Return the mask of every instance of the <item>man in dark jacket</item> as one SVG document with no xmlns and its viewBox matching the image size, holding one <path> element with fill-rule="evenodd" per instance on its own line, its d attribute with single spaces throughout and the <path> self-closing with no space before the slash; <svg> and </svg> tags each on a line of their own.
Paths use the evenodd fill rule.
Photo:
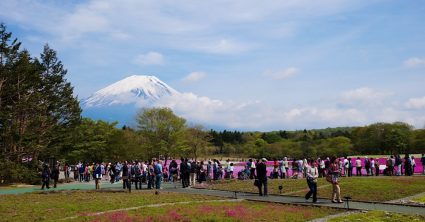
<svg viewBox="0 0 425 222">
<path fill-rule="evenodd" d="M 49 185 L 50 175 L 50 170 L 48 166 L 46 165 L 44 165 L 42 173 L 42 182 L 43 182 L 41 190 L 42 189 L 43 191 L 45 186 L 48 189 L 50 189 Z"/>
<path fill-rule="evenodd" d="M 267 190 L 267 172 L 266 165 L 267 159 L 263 158 L 259 164 L 257 164 L 256 168 L 257 178 L 259 182 L 258 184 L 259 194 L 261 196 L 266 196 L 268 195 Z M 264 185 L 264 193 L 262 188 Z"/>
<path fill-rule="evenodd" d="M 52 170 L 51 172 L 51 176 L 54 182 L 54 188 L 58 187 L 57 186 L 58 181 L 59 177 L 59 166 L 57 166 L 55 165 Z"/>
<path fill-rule="evenodd" d="M 123 187 L 123 189 L 127 189 L 126 188 L 131 192 L 131 185 L 129 179 L 129 168 L 128 163 L 126 160 L 122 168 Z"/>
<path fill-rule="evenodd" d="M 184 158 L 181 158 L 180 169 L 180 178 L 182 183 L 182 187 L 185 188 L 189 185 L 186 184 L 186 174 L 188 170 L 187 168 L 187 164 Z"/>
</svg>

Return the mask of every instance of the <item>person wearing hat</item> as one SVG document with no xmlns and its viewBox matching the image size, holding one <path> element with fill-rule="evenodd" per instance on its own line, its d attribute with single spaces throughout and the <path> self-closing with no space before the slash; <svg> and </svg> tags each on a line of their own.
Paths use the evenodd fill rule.
<svg viewBox="0 0 425 222">
<path fill-rule="evenodd" d="M 262 158 L 261 161 L 256 167 L 258 183 L 259 195 L 262 196 L 266 196 L 268 195 L 267 190 L 267 173 L 266 164 L 267 160 L 266 158 Z M 263 190 L 263 186 L 264 188 L 264 193 Z"/>
</svg>

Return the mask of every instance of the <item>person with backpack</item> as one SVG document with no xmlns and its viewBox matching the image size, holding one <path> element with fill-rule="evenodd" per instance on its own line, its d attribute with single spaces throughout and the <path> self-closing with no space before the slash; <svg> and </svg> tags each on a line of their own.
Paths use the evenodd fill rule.
<svg viewBox="0 0 425 222">
<path fill-rule="evenodd" d="M 63 167 L 65 180 L 68 184 L 69 180 L 70 174 L 70 169 L 68 163 L 65 163 L 64 168 Z"/>
<path fill-rule="evenodd" d="M 95 165 L 94 173 L 95 185 L 95 189 L 100 189 L 100 182 L 102 178 L 102 171 L 101 164 L 99 163 L 97 163 L 96 167 Z"/>
<path fill-rule="evenodd" d="M 286 178 L 286 170 L 284 165 L 284 161 L 283 158 L 281 158 L 278 163 L 279 167 L 279 172 L 281 180 L 282 179 Z"/>
<path fill-rule="evenodd" d="M 395 160 L 395 166 L 397 166 L 396 176 L 401 176 L 402 174 L 401 169 L 402 161 L 400 155 L 396 155 Z"/>
<path fill-rule="evenodd" d="M 115 181 L 115 176 L 117 172 L 116 173 L 116 169 L 115 164 L 111 163 L 113 164 L 110 164 L 110 167 L 108 172 L 110 176 L 110 182 L 112 185 Z"/>
<path fill-rule="evenodd" d="M 184 158 L 181 158 L 180 169 L 180 177 L 182 185 L 182 188 L 184 188 L 188 187 L 188 184 L 185 182 L 187 181 L 186 177 L 188 169 L 188 166 L 186 162 L 188 160 Z"/>
<path fill-rule="evenodd" d="M 353 169 L 353 166 L 352 159 L 350 158 L 348 158 L 348 177 L 352 177 L 353 171 L 352 173 Z"/>
<path fill-rule="evenodd" d="M 79 182 L 85 181 L 84 180 L 84 175 L 85 167 L 85 163 L 84 163 L 80 165 L 78 170 L 79 172 Z"/>
<path fill-rule="evenodd" d="M 142 171 L 141 166 L 139 162 L 140 161 L 136 161 L 134 165 L 133 164 L 134 178 L 135 188 L 136 190 L 141 189 L 142 189 Z"/>
<path fill-rule="evenodd" d="M 387 159 L 387 170 L 386 174 L 387 173 L 386 175 L 391 176 L 393 176 L 394 169 L 393 160 L 392 162 L 393 156 L 389 156 L 391 157 Z"/>
<path fill-rule="evenodd" d="M 52 170 L 51 173 L 51 178 L 53 179 L 54 183 L 54 188 L 58 187 L 57 186 L 58 181 L 59 177 L 59 169 L 57 165 L 55 165 Z"/>
<path fill-rule="evenodd" d="M 157 162 L 154 167 L 155 181 L 155 188 L 157 189 L 161 189 L 161 184 L 163 177 L 163 169 L 162 160 L 161 160 L 157 161 Z"/>
<path fill-rule="evenodd" d="M 44 165 L 42 172 L 42 186 L 41 188 L 43 191 L 45 186 L 48 189 L 50 189 L 49 183 L 50 179 L 50 173 L 51 175 L 50 168 L 47 166 L 49 165 Z"/>
<path fill-rule="evenodd" d="M 209 183 L 211 180 L 212 164 L 211 160 L 208 160 L 206 172 L 206 179 Z"/>
<path fill-rule="evenodd" d="M 348 177 L 349 165 L 349 161 L 347 157 L 344 157 L 343 161 L 343 165 L 344 175 L 346 177 Z"/>
<path fill-rule="evenodd" d="M 408 154 L 405 154 L 405 175 L 407 176 L 411 176 L 412 174 L 412 163 L 410 158 Z"/>
<path fill-rule="evenodd" d="M 129 171 L 129 166 L 127 161 L 125 161 L 122 167 L 122 173 L 123 185 L 123 189 L 127 189 L 126 188 L 131 192 L 131 185 L 129 181 L 130 180 L 129 176 L 130 178 Z"/>
<path fill-rule="evenodd" d="M 212 163 L 212 176 L 213 180 L 217 180 L 217 177 L 218 165 L 215 158 L 214 160 L 213 158 Z"/>
<path fill-rule="evenodd" d="M 339 173 L 340 175 L 338 164 L 338 160 L 336 157 L 332 157 L 331 161 L 330 172 L 329 172 L 331 175 L 331 182 L 333 187 L 332 198 L 332 203 L 343 203 L 341 199 L 340 189 L 339 182 Z"/>
<path fill-rule="evenodd" d="M 188 164 L 190 171 L 190 176 L 189 174 L 190 180 L 189 179 L 190 186 L 194 186 L 196 183 L 196 172 L 197 166 L 196 162 L 192 160 L 193 161 L 189 161 Z"/>
<path fill-rule="evenodd" d="M 317 163 L 313 160 L 310 160 L 310 164 L 307 165 L 306 176 L 307 180 L 307 184 L 309 188 L 309 192 L 305 195 L 306 202 L 312 195 L 313 197 L 313 203 L 316 203 L 317 201 L 317 189 L 318 171 Z"/>
<path fill-rule="evenodd" d="M 147 189 L 152 189 L 154 186 L 154 163 L 151 159 L 148 163 L 148 167 L 147 178 L 148 182 Z"/>
<path fill-rule="evenodd" d="M 266 165 L 267 159 L 263 158 L 262 158 L 261 162 L 258 163 L 256 167 L 257 174 L 257 178 L 258 182 L 256 181 L 259 191 L 259 195 L 262 196 L 266 196 L 268 195 L 267 182 L 267 172 Z M 264 191 L 263 189 L 264 187 Z"/>
<path fill-rule="evenodd" d="M 370 170 L 371 166 L 370 165 L 370 161 L 368 157 L 365 157 L 365 164 L 366 176 L 369 176 L 370 174 Z"/>
</svg>

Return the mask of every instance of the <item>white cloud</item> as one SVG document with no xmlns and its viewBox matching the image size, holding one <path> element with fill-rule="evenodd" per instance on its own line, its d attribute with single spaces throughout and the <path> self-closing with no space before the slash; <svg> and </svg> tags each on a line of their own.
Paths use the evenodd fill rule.
<svg viewBox="0 0 425 222">
<path fill-rule="evenodd" d="M 344 92 L 342 94 L 340 98 L 340 104 L 343 105 L 353 106 L 357 107 L 362 106 L 377 106 L 382 105 L 385 99 L 392 95 L 394 93 L 388 92 L 380 92 L 373 89 L 366 87 L 362 87 L 364 88 L 360 88 Z"/>
<path fill-rule="evenodd" d="M 190 48 L 194 50 L 208 53 L 217 54 L 236 54 L 248 51 L 256 47 L 254 44 L 245 43 L 245 42 L 239 40 L 229 39 L 212 40 L 208 39 L 200 39 L 193 41 L 189 42 L 183 45 Z"/>
<path fill-rule="evenodd" d="M 405 107 L 411 109 L 420 109 L 425 108 L 425 95 L 424 97 L 416 98 L 411 98 L 405 103 Z"/>
<path fill-rule="evenodd" d="M 58 41 L 71 48 L 80 38 L 92 35 L 92 41 L 104 41 L 110 37 L 122 39 L 131 36 L 135 37 L 132 42 L 133 45 L 154 44 L 182 49 L 182 42 L 185 50 L 196 50 L 204 52 L 224 54 L 244 52 L 253 48 L 257 44 L 245 39 L 234 39 L 221 35 L 229 32 L 233 29 L 244 31 L 247 25 L 252 26 L 254 22 L 257 34 L 276 30 L 279 36 L 290 34 L 298 25 L 300 17 L 304 19 L 337 14 L 367 5 L 370 1 L 355 1 L 324 0 L 316 3 L 306 0 L 274 1 L 266 4 L 251 0 L 236 0 L 231 2 L 221 1 L 202 1 L 190 0 L 182 4 L 171 1 L 141 1 L 127 0 L 117 1 L 109 0 L 97 1 L 93 0 L 61 3 L 50 1 L 2 0 L 0 4 L 0 16 L 19 23 L 23 28 L 35 30 L 39 33 L 44 32 L 52 39 L 48 41 Z M 272 28 L 266 24 L 276 24 L 276 20 L 287 24 Z M 120 29 L 118 34 L 113 30 Z"/>
<path fill-rule="evenodd" d="M 198 71 L 194 72 L 193 72 L 188 75 L 184 77 L 182 81 L 188 83 L 196 82 L 206 77 L 207 75 L 207 73 Z"/>
<path fill-rule="evenodd" d="M 332 127 L 341 126 L 346 126 L 363 125 L 371 123 L 370 121 L 383 121 L 380 110 L 373 111 L 350 108 L 320 107 L 304 106 L 295 107 L 284 109 L 278 109 L 258 101 L 240 103 L 211 99 L 207 97 L 198 96 L 192 93 L 182 93 L 158 101 L 157 106 L 166 107 L 170 107 L 177 114 L 187 119 L 188 121 L 203 124 L 209 126 L 220 126 L 233 129 L 256 130 L 294 129 L 313 128 L 319 125 Z M 393 111 L 387 112 L 386 121 L 398 121 L 404 114 L 398 113 Z"/>
<path fill-rule="evenodd" d="M 420 66 L 424 66 L 425 64 L 425 58 L 421 58 L 413 57 L 408 59 L 403 62 L 404 66 L 409 67 L 407 68 L 412 68 Z"/>
<path fill-rule="evenodd" d="M 275 71 L 267 70 L 263 73 L 264 75 L 272 78 L 277 80 L 284 79 L 297 75 L 299 73 L 299 69 L 294 67 L 292 67 L 282 70 Z"/>
<path fill-rule="evenodd" d="M 164 63 L 164 60 L 163 55 L 157 52 L 149 52 L 146 54 L 140 54 L 135 57 L 133 61 L 135 64 L 144 65 L 160 65 Z"/>
</svg>

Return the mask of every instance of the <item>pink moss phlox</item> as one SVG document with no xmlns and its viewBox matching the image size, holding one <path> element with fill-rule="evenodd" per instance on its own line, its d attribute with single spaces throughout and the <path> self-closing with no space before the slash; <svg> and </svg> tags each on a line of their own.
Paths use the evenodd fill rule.
<svg viewBox="0 0 425 222">
<path fill-rule="evenodd" d="M 206 205 L 208 206 L 200 206 L 198 210 L 201 214 L 208 214 L 214 211 L 214 208 L 212 206 Z"/>
<path fill-rule="evenodd" d="M 143 222 L 154 222 L 153 218 L 152 217 L 148 217 L 144 219 Z"/>
<path fill-rule="evenodd" d="M 116 211 L 118 212 L 114 212 L 106 214 L 105 213 L 105 217 L 109 219 L 109 221 L 116 222 L 120 222 L 125 221 L 132 222 L 134 218 L 129 215 L 128 212 L 124 211 Z"/>
<path fill-rule="evenodd" d="M 179 221 L 183 219 L 183 217 L 174 210 L 172 210 L 168 212 L 168 216 L 174 221 Z"/>
</svg>

